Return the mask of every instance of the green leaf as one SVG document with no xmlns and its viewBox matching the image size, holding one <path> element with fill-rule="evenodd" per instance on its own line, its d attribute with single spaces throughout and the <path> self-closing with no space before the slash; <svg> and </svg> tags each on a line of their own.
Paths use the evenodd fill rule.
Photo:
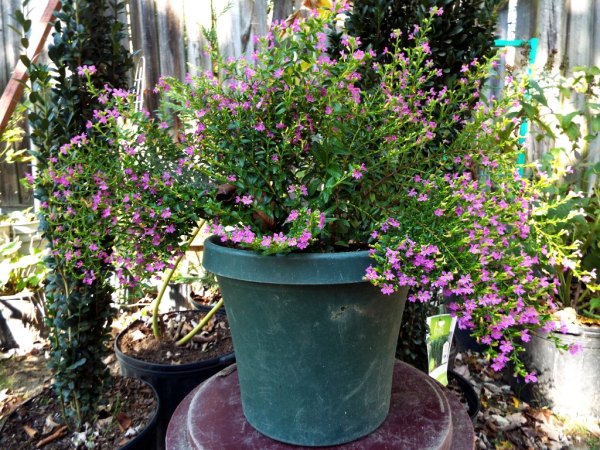
<svg viewBox="0 0 600 450">
<path fill-rule="evenodd" d="M 590 127 L 591 125 L 591 131 L 594 133 L 600 132 L 600 115 L 595 115 L 591 120 Z"/>
<path fill-rule="evenodd" d="M 20 57 L 21 63 L 22 61 L 24 65 L 29 68 L 31 66 L 31 62 L 29 58 L 25 55 L 21 55 Z"/>
<path fill-rule="evenodd" d="M 573 118 L 580 114 L 580 112 L 578 111 L 574 111 L 566 115 L 563 115 L 557 114 L 561 128 L 565 129 L 569 127 L 572 124 Z"/>
<path fill-rule="evenodd" d="M 568 136 L 571 141 L 575 141 L 580 138 L 581 134 L 579 125 L 573 122 L 570 122 L 567 126 L 563 128 L 563 130 L 567 136 Z"/>
<path fill-rule="evenodd" d="M 70 371 L 82 366 L 87 360 L 86 358 L 82 358 L 80 359 L 66 368 L 67 371 Z"/>
<path fill-rule="evenodd" d="M 559 86 L 559 91 L 561 95 L 562 96 L 568 99 L 571 95 L 571 90 L 563 86 Z"/>
</svg>

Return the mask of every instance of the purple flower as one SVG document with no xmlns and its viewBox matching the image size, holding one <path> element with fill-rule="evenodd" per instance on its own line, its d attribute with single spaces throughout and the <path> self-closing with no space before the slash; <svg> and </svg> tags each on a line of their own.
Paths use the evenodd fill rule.
<svg viewBox="0 0 600 450">
<path fill-rule="evenodd" d="M 386 295 L 391 295 L 394 291 L 394 289 L 392 285 L 387 283 L 385 283 L 382 285 L 381 292 Z"/>
<path fill-rule="evenodd" d="M 94 75 L 97 71 L 96 67 L 93 65 L 90 66 L 84 65 L 82 66 L 77 67 L 77 72 L 78 76 Z"/>
<path fill-rule="evenodd" d="M 90 285 L 93 284 L 93 283 L 96 278 L 95 274 L 93 270 L 88 271 L 87 269 L 84 273 L 83 283 Z"/>
<path fill-rule="evenodd" d="M 506 355 L 502 353 L 492 360 L 494 361 L 492 365 L 491 366 L 494 371 L 498 372 L 502 370 L 505 366 L 508 361 L 508 359 Z"/>
<path fill-rule="evenodd" d="M 241 197 L 240 196 L 236 196 L 235 202 L 237 203 L 241 203 L 240 202 L 245 205 L 249 205 L 252 204 L 253 201 L 252 196 L 249 195 L 245 195 Z"/>
<path fill-rule="evenodd" d="M 538 381 L 538 379 L 535 373 L 534 372 L 530 372 L 530 373 L 526 375 L 524 379 L 525 383 L 534 383 Z"/>
<path fill-rule="evenodd" d="M 356 179 L 358 179 L 362 178 L 364 172 L 367 170 L 365 165 L 363 162 L 360 167 L 353 169 L 352 173 L 352 177 Z"/>
<path fill-rule="evenodd" d="M 575 355 L 583 351 L 583 347 L 582 344 L 576 343 L 572 344 L 571 344 L 568 349 L 569 354 L 574 355 Z"/>
<path fill-rule="evenodd" d="M 318 228 L 321 230 L 324 228 L 326 221 L 325 215 L 322 212 L 319 216 Z"/>
</svg>

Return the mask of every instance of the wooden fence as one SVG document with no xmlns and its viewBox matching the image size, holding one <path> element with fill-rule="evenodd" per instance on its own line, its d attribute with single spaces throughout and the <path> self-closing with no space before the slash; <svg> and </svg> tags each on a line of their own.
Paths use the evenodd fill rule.
<svg viewBox="0 0 600 450">
<path fill-rule="evenodd" d="M 186 73 L 209 68 L 211 63 L 203 49 L 206 42 L 202 30 L 215 21 L 220 50 L 225 56 L 247 55 L 253 51 L 253 37 L 265 34 L 270 21 L 285 18 L 301 5 L 302 0 L 129 0 L 128 9 L 131 48 L 143 57 L 143 82 L 145 106 L 151 110 L 154 106 L 151 91 L 161 74 L 182 78 Z M 539 70 L 549 63 L 564 70 L 579 65 L 600 65 L 600 0 L 508 0 L 499 17 L 498 34 L 501 39 L 519 39 L 540 38 L 535 67 Z M 18 36 L 8 27 L 13 22 L 10 16 L 21 4 L 21 0 L 1 0 L 0 19 L 0 48 L 4 54 L 0 61 L 0 91 L 4 87 L 18 59 Z M 5 190 L 5 179 L 17 177 L 17 173 L 11 174 L 2 167 L 0 189 L 0 211 L 11 207 L 17 196 Z M 35 21 L 45 0 L 31 0 L 32 9 L 30 17 Z M 600 159 L 600 150 L 596 144 L 588 156 L 591 162 Z M 545 149 L 537 147 L 529 152 L 534 157 Z M 211 16 L 211 6 L 215 12 Z M 520 52 L 516 51 L 518 61 Z"/>
</svg>

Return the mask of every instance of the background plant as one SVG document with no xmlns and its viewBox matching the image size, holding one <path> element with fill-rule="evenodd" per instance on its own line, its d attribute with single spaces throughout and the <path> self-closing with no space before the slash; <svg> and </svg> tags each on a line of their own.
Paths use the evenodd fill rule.
<svg viewBox="0 0 600 450">
<path fill-rule="evenodd" d="M 14 240 L 0 240 L 0 291 L 5 295 L 16 294 L 26 289 L 32 292 L 34 292 L 42 289 L 42 283 L 47 272 L 43 262 L 44 249 L 37 248 L 33 247 L 28 250 L 23 248 L 21 240 L 18 239 Z"/>
<path fill-rule="evenodd" d="M 444 13 L 434 16 L 428 36 L 428 41 L 432 52 L 431 57 L 436 67 L 441 68 L 443 76 L 432 81 L 432 85 L 439 89 L 444 86 L 451 87 L 461 76 L 464 65 L 469 65 L 472 61 L 493 57 L 496 52 L 494 48 L 494 37 L 498 10 L 502 3 L 501 0 L 363 0 L 354 3 L 344 25 L 347 33 L 359 38 L 365 49 L 371 48 L 379 55 L 383 55 L 384 48 L 392 49 L 394 42 L 390 37 L 395 30 L 409 30 L 429 16 L 430 10 L 435 7 Z M 415 45 L 410 33 L 405 33 L 400 38 L 401 46 L 405 48 Z"/>
<path fill-rule="evenodd" d="M 589 162 L 590 147 L 597 144 L 597 137 L 600 130 L 600 121 L 598 101 L 600 97 L 600 69 L 596 67 L 575 67 L 573 76 L 565 77 L 559 75 L 542 74 L 538 76 L 538 82 L 531 83 L 531 95 L 524 106 L 524 111 L 534 123 L 534 138 L 551 148 L 540 160 L 532 175 L 539 183 L 543 201 L 548 203 L 564 198 L 563 208 L 550 209 L 537 217 L 541 230 L 550 235 L 559 236 L 564 246 L 579 249 L 567 264 L 552 264 L 551 269 L 560 282 L 558 297 L 562 306 L 575 308 L 580 314 L 598 319 L 600 315 L 600 287 L 597 271 L 600 266 L 600 186 L 599 181 L 600 163 Z"/>
<path fill-rule="evenodd" d="M 93 265 L 85 267 L 85 251 L 74 246 L 78 241 L 71 241 L 71 258 L 64 258 L 60 250 L 69 244 L 64 239 L 94 235 L 98 237 L 96 245 L 105 248 L 111 248 L 111 238 L 99 226 L 103 223 L 101 213 L 94 211 L 89 204 L 84 212 L 65 209 L 55 203 L 57 186 L 68 187 L 75 197 L 81 198 L 103 162 L 110 163 L 115 155 L 103 155 L 103 159 L 77 168 L 76 175 L 81 177 L 78 184 L 70 184 L 65 177 L 58 179 L 53 176 L 59 156 L 64 152 L 70 137 L 82 133 L 98 102 L 89 95 L 77 67 L 95 67 L 98 86 L 126 87 L 131 61 L 129 53 L 122 45 L 125 30 L 118 19 L 125 6 L 123 2 L 116 0 L 95 1 L 79 0 L 63 1 L 54 26 L 53 41 L 48 50 L 50 64 L 32 64 L 26 56 L 20 56 L 30 75 L 28 95 L 30 134 L 35 145 L 32 155 L 36 160 L 39 177 L 29 179 L 34 186 L 34 195 L 40 202 L 40 228 L 50 247 L 50 254 L 45 263 L 50 271 L 45 286 L 52 347 L 50 365 L 54 375 L 54 385 L 69 424 L 78 429 L 92 417 L 110 375 L 102 361 L 107 351 L 106 342 L 109 337 L 109 321 L 112 316 L 110 276 L 113 270 L 107 261 L 95 261 Z M 21 13 L 15 14 L 24 32 L 23 44 L 27 47 L 31 24 Z"/>
</svg>

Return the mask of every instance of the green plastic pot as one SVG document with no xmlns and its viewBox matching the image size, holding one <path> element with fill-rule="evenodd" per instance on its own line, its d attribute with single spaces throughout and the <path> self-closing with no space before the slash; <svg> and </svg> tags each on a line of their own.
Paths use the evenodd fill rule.
<svg viewBox="0 0 600 450">
<path fill-rule="evenodd" d="M 365 270 L 371 262 L 366 251 L 325 254 L 301 254 L 262 256 L 250 251 L 239 250 L 220 245 L 219 238 L 213 236 L 205 242 L 203 266 L 217 276 L 227 311 L 238 367 L 242 406 L 246 418 L 253 427 L 269 437 L 286 443 L 309 446 L 339 445 L 362 437 L 378 428 L 389 412 L 395 349 L 407 292 L 386 296 L 364 279 Z"/>
</svg>

